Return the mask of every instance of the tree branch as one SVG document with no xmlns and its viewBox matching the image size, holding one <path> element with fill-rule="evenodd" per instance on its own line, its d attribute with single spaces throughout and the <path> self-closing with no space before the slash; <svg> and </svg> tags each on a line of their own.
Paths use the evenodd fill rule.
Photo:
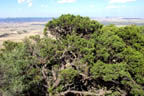
<svg viewBox="0 0 144 96">
<path fill-rule="evenodd" d="M 71 93 L 79 95 L 83 95 L 96 96 L 103 96 L 108 93 L 110 93 L 110 91 L 104 91 L 104 89 L 102 93 L 102 89 L 101 91 L 100 89 L 98 93 L 84 91 L 79 91 L 71 90 L 67 90 L 67 91 L 59 93 L 57 96 L 64 96 L 69 93 Z"/>
</svg>

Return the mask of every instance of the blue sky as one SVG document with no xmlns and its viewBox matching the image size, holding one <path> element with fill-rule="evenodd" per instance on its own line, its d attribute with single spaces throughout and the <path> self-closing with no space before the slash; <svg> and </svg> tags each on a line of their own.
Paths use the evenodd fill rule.
<svg viewBox="0 0 144 96">
<path fill-rule="evenodd" d="M 65 14 L 69 13 L 77 15 L 87 16 L 94 17 L 144 17 L 144 0 L 1 0 L 0 3 L 0 17 L 57 17 L 61 15 L 61 14 Z"/>
</svg>

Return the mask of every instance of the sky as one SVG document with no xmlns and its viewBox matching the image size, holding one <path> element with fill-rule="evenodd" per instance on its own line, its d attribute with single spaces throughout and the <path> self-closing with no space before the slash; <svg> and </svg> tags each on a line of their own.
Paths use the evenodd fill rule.
<svg viewBox="0 0 144 96">
<path fill-rule="evenodd" d="M 68 14 L 68 13 L 77 15 L 93 17 L 122 17 L 139 18 L 143 18 L 144 16 L 144 0 L 1 0 L 0 3 L 0 17 L 4 18 L 11 17 L 57 17 L 61 15 L 62 14 Z"/>
</svg>

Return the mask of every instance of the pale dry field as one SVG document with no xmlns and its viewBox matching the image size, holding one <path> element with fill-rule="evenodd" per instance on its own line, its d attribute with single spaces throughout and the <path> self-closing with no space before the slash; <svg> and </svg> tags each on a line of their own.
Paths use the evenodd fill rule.
<svg viewBox="0 0 144 96">
<path fill-rule="evenodd" d="M 43 30 L 45 26 L 45 24 L 48 22 L 26 22 L 22 23 L 0 23 L 0 47 L 2 47 L 3 40 L 4 41 L 9 40 L 18 42 L 21 41 L 26 37 L 28 37 L 32 35 L 37 35 L 37 34 L 41 36 L 42 36 Z"/>
</svg>

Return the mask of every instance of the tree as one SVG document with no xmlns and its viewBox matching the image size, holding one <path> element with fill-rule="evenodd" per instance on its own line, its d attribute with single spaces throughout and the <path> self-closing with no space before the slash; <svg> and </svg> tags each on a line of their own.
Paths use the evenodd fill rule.
<svg viewBox="0 0 144 96">
<path fill-rule="evenodd" d="M 68 14 L 69 15 L 63 15 L 58 18 L 48 22 L 46 26 L 44 34 L 49 31 L 58 38 L 54 39 L 47 36 L 42 38 L 38 35 L 25 38 L 23 42 L 19 43 L 7 41 L 3 44 L 5 48 L 1 49 L 0 54 L 0 71 L 0 75 L 3 79 L 0 79 L 0 91 L 6 96 L 78 96 L 76 95 L 91 96 L 103 95 L 110 96 L 120 96 L 122 95 L 127 96 L 131 95 L 134 96 L 144 96 L 144 91 L 143 87 L 144 83 L 144 54 L 143 50 L 144 46 L 143 41 L 144 40 L 143 33 L 143 28 L 134 25 L 123 27 L 117 27 L 113 25 L 104 26 L 96 21 L 90 19 L 86 17 L 76 16 Z"/>
<path fill-rule="evenodd" d="M 91 34 L 96 31 L 100 31 L 98 30 L 101 29 L 103 25 L 98 22 L 87 17 L 82 17 L 78 15 L 79 16 L 73 16 L 75 15 L 66 14 L 68 15 L 63 15 L 58 18 L 59 19 L 54 19 L 46 24 L 46 26 L 44 32 L 45 36 L 47 33 L 47 31 L 50 31 L 51 34 L 59 38 L 59 37 L 63 38 L 67 35 L 69 34 L 70 35 L 74 33 L 76 33 L 78 35 L 85 36 L 89 34 Z"/>
</svg>

